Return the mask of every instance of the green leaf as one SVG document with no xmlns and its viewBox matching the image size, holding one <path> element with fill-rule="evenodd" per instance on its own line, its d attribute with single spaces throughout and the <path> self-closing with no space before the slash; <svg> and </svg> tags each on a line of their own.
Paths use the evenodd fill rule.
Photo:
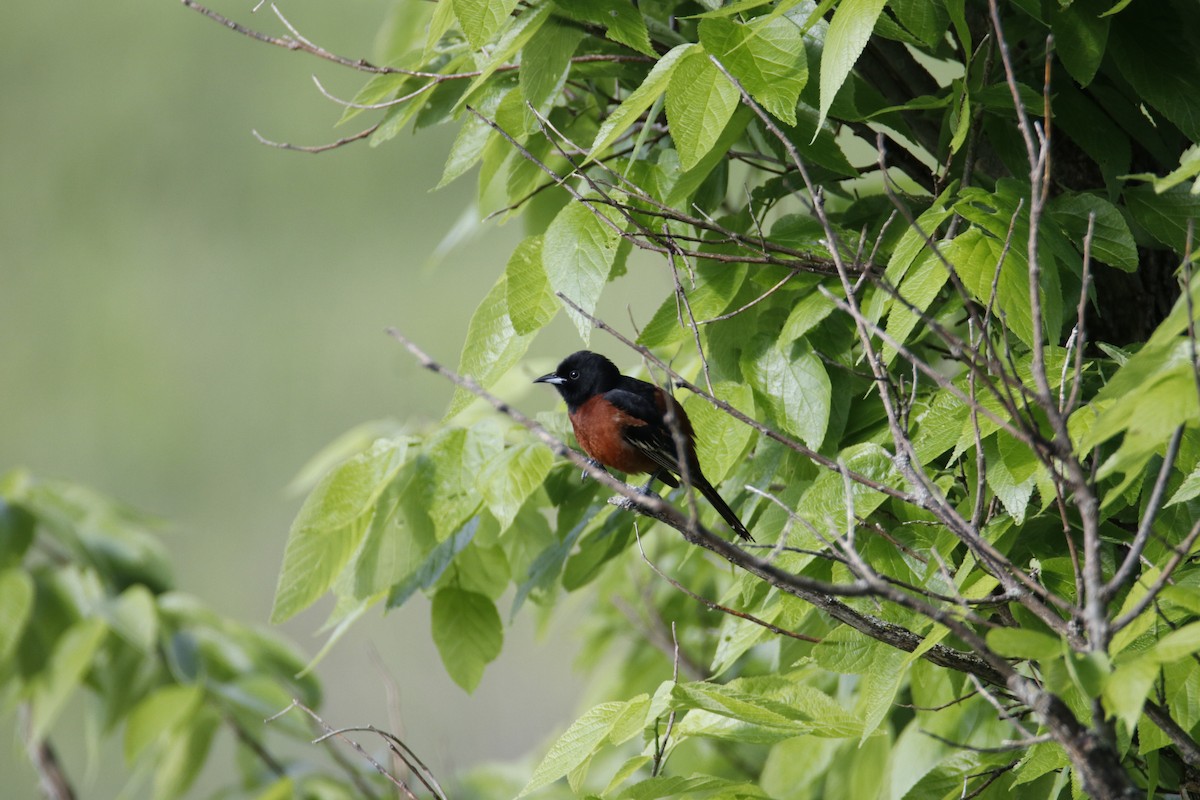
<svg viewBox="0 0 1200 800">
<path fill-rule="evenodd" d="M 491 126 L 474 114 L 467 114 L 448 154 L 441 178 L 436 188 L 441 188 L 449 184 L 472 168 L 482 157 L 486 146 L 494 132 Z M 486 119 L 493 119 L 501 103 L 514 87 L 512 83 L 494 82 L 480 90 L 480 96 L 474 105 L 475 110 Z"/>
<path fill-rule="evenodd" d="M 105 603 L 102 613 L 113 632 L 146 655 L 152 653 L 157 643 L 159 627 L 154 595 L 144 585 L 136 584 L 123 591 L 116 599 Z"/>
<path fill-rule="evenodd" d="M 1186 249 L 1188 223 L 1200 219 L 1200 196 L 1192 194 L 1183 187 L 1159 194 L 1150 187 L 1134 187 L 1126 190 L 1124 196 L 1129 210 L 1136 222 L 1158 241 L 1179 253 L 1184 253 Z"/>
<path fill-rule="evenodd" d="M 509 22 L 511 14 L 517 4 L 517 0 L 450 0 L 460 27 L 473 48 L 479 49 L 489 42 L 496 33 Z"/>
<path fill-rule="evenodd" d="M 675 68 L 681 58 L 698 46 L 693 43 L 675 46 L 658 60 L 645 79 L 612 113 L 607 116 L 597 132 L 585 164 L 602 155 L 641 115 L 645 113 L 665 91 Z"/>
<path fill-rule="evenodd" d="M 46 668 L 32 680 L 32 713 L 30 729 L 28 736 L 30 741 L 38 742 L 44 739 L 72 693 L 81 685 L 84 677 L 92 666 L 93 657 L 107 634 L 107 627 L 102 619 L 94 617 L 77 621 L 58 638 Z"/>
<path fill-rule="evenodd" d="M 850 73 L 866 45 L 874 29 L 875 23 L 886 4 L 886 0 L 843 0 L 837 6 L 826 33 L 820 71 L 820 102 L 818 128 L 823 124 L 835 97 Z"/>
<path fill-rule="evenodd" d="M 1167 634 L 1149 649 L 1143 653 L 1142 657 L 1153 660 L 1157 664 L 1167 664 L 1185 657 L 1190 657 L 1200 650 L 1200 622 L 1193 622 Z"/>
<path fill-rule="evenodd" d="M 612 702 L 602 703 L 594 707 L 573 723 L 555 743 L 533 773 L 529 781 L 516 797 L 523 797 L 563 777 L 590 758 L 607 739 L 617 721 L 623 717 L 632 702 L 642 702 L 642 695 L 629 702 Z"/>
<path fill-rule="evenodd" d="M 870 670 L 862 675 L 855 709 L 857 718 L 861 720 L 862 732 L 859 740 L 860 744 L 867 741 L 880 727 L 888 713 L 892 711 L 896 695 L 908 675 L 910 662 L 906 653 L 894 648 L 886 648 L 878 652 Z"/>
<path fill-rule="evenodd" d="M 553 319 L 560 305 L 554 295 L 543 265 L 543 238 L 539 235 L 527 237 L 514 250 L 506 266 L 506 298 L 509 318 L 516 333 L 523 336 L 534 333 Z"/>
<path fill-rule="evenodd" d="M 594 312 L 601 293 L 610 276 L 620 243 L 625 222 L 616 211 L 606 206 L 573 200 L 557 214 L 544 235 L 542 252 L 544 268 L 552 289 L 563 294 L 589 313 Z M 585 343 L 589 341 L 592 323 L 573 309 L 567 308 L 568 313 Z"/>
<path fill-rule="evenodd" d="M 891 0 L 890 7 L 904 27 L 929 47 L 936 47 L 945 34 L 950 22 L 949 14 L 941 2 L 934 0 Z"/>
<path fill-rule="evenodd" d="M 986 634 L 989 647 L 1005 657 L 1039 661 L 1043 661 L 1061 657 L 1064 651 L 1062 642 L 1058 638 L 1037 631 L 1017 628 L 1002 627 L 993 629 Z"/>
<path fill-rule="evenodd" d="M 684 284 L 684 290 L 693 315 L 697 320 L 710 319 L 722 313 L 739 291 L 747 276 L 748 268 L 746 264 L 728 264 L 711 261 L 700 261 L 694 269 L 695 285 Z M 685 327 L 679 323 L 682 304 L 674 293 L 665 300 L 638 337 L 639 344 L 651 347 L 659 347 L 678 342 L 691 335 L 690 320 Z"/>
<path fill-rule="evenodd" d="M 1106 708 L 1124 722 L 1128 731 L 1135 731 L 1144 703 L 1160 673 L 1160 667 L 1150 659 L 1135 659 L 1126 663 L 1118 664 L 1104 686 L 1103 697 Z"/>
<path fill-rule="evenodd" d="M 404 466 L 379 497 L 374 514 L 353 563 L 353 598 L 360 600 L 371 598 L 389 589 L 410 573 L 433 545 L 434 535 L 432 523 L 428 521 L 422 530 L 415 529 L 405 512 L 404 502 L 418 475 L 419 463 L 411 461 Z"/>
<path fill-rule="evenodd" d="M 480 87 L 484 86 L 500 67 L 512 63 L 548 20 L 554 7 L 552 3 L 546 2 L 540 6 L 529 8 L 519 14 L 497 43 L 487 51 L 487 59 L 478 76 L 474 78 L 455 105 L 455 110 L 468 103 Z M 522 90 L 528 84 L 525 80 L 519 79 Z M 541 91 L 547 87 L 538 85 L 535 80 L 535 84 Z M 511 131 L 511 126 L 501 126 Z"/>
<path fill-rule="evenodd" d="M 803 337 L 833 312 L 836 307 L 832 301 L 819 291 L 813 290 L 800 299 L 793 307 L 780 333 L 778 343 L 781 347 Z"/>
<path fill-rule="evenodd" d="M 472 541 L 479 527 L 479 516 L 470 520 L 455 533 L 428 552 L 420 563 L 406 575 L 404 579 L 393 587 L 388 596 L 387 608 L 399 607 L 417 591 L 431 588 L 435 585 L 449 565 Z"/>
<path fill-rule="evenodd" d="M 1110 30 L 1107 52 L 1113 57 L 1118 74 L 1132 86 L 1134 97 L 1161 112 L 1193 142 L 1200 140 L 1200 106 L 1194 88 L 1200 84 L 1200 57 L 1195 48 L 1195 9 L 1190 3 L 1133 3 Z"/>
<path fill-rule="evenodd" d="M 454 428 L 440 430 L 424 448 L 424 455 L 431 470 L 427 480 L 427 487 L 432 494 L 429 500 L 429 514 L 434 523 L 438 540 L 442 541 L 458 530 L 478 509 L 482 501 L 477 485 L 479 472 L 504 448 L 504 434 L 499 420 L 489 414 L 468 429 Z"/>
<path fill-rule="evenodd" d="M 638 5 L 627 0 L 572 0 L 559 6 L 558 11 L 580 21 L 592 23 L 605 28 L 608 38 L 650 57 L 658 57 L 650 41 L 646 24 Z"/>
<path fill-rule="evenodd" d="M 1169 506 L 1188 501 L 1200 496 L 1200 461 L 1179 487 L 1169 500 L 1166 505 Z M 0 648 L 0 654 L 3 654 L 3 648 Z"/>
<path fill-rule="evenodd" d="M 824 469 L 801 498 L 795 512 L 819 527 L 827 526 L 830 534 L 836 538 L 844 532 L 847 495 L 847 487 L 840 473 Z M 890 456 L 881 446 L 871 443 L 850 446 L 841 452 L 840 458 L 848 468 L 884 485 L 893 485 L 898 478 Z M 849 493 L 853 501 L 855 514 L 864 518 L 875 510 L 886 499 L 885 495 L 857 482 L 850 482 Z"/>
<path fill-rule="evenodd" d="M 797 24 L 785 16 L 757 19 L 746 25 L 727 19 L 704 19 L 699 26 L 700 39 L 706 51 L 715 56 L 758 102 L 770 113 L 791 125 L 796 125 L 796 107 L 799 96 L 807 81 L 808 75 L 803 38 Z"/>
<path fill-rule="evenodd" d="M 34 538 L 35 518 L 23 507 L 6 502 L 0 495 L 0 570 L 21 564 L 28 549 Z"/>
<path fill-rule="evenodd" d="M 484 595 L 451 587 L 440 589 L 434 596 L 432 604 L 432 635 L 448 673 L 455 682 L 468 692 L 472 692 L 477 686 L 487 665 L 498 656 L 502 648 L 503 632 L 501 620 L 493 602 Z"/>
<path fill-rule="evenodd" d="M 12 568 L 0 572 L 0 669 L 4 666 L 22 636 L 32 611 L 34 595 L 34 586 L 32 578 L 21 568 Z"/>
<path fill-rule="evenodd" d="M 1057 196 L 1052 202 L 1049 209 L 1051 217 L 1082 252 L 1088 228 L 1089 215 L 1095 214 L 1095 219 L 1091 253 L 1093 257 L 1105 263 L 1128 272 L 1134 272 L 1138 266 L 1136 243 L 1125 219 L 1117 208 L 1105 199 L 1095 195 L 1074 193 Z"/>
<path fill-rule="evenodd" d="M 1108 0 L 1075 0 L 1065 6 L 1061 4 L 1052 13 L 1051 28 L 1054 36 L 1055 52 L 1071 76 L 1081 86 L 1086 87 L 1096 75 L 1102 61 L 1107 43 L 1110 19 L 1102 14 Z"/>
<path fill-rule="evenodd" d="M 539 112 L 545 114 L 554 104 L 565 83 L 570 67 L 570 60 L 584 35 L 583 30 L 551 20 L 539 28 L 521 51 L 520 86 L 527 101 Z"/>
<path fill-rule="evenodd" d="M 173 800 L 184 795 L 204 764 L 214 736 L 223 721 L 213 709 L 203 709 L 189 725 L 177 731 L 170 741 L 158 764 L 154 781 L 154 800 Z"/>
<path fill-rule="evenodd" d="M 749 427 L 697 395 L 689 395 L 682 404 L 696 432 L 697 454 L 707 479 L 715 485 L 719 484 L 738 462 L 754 431 Z M 753 417 L 754 407 L 753 392 L 743 383 L 719 382 L 713 386 L 715 396 Z"/>
<path fill-rule="evenodd" d="M 1028 506 L 1035 484 L 1033 469 L 1025 469 L 1027 462 L 1021 462 L 1020 475 L 1014 474 L 1009 465 L 1010 461 L 1003 457 L 996 437 L 1005 437 L 1000 441 L 1008 441 L 1012 439 L 1001 431 L 984 441 L 987 471 L 986 478 L 988 485 L 1001 501 L 1005 509 L 1018 524 L 1023 524 Z M 1029 455 L 1034 456 L 1028 449 L 1018 443 L 1013 446 Z M 1036 467 L 1036 458 L 1031 466 Z M 1011 458 L 1017 458 L 1015 453 Z"/>
<path fill-rule="evenodd" d="M 149 746 L 164 739 L 181 725 L 199 709 L 204 697 L 203 688 L 198 684 L 188 685 L 170 684 L 158 689 L 145 697 L 128 716 L 125 727 L 124 742 L 124 754 L 127 764 L 132 765 Z"/>
<path fill-rule="evenodd" d="M 651 777 L 633 785 L 620 795 L 621 800 L 657 800 L 658 798 L 693 797 L 703 793 L 715 798 L 767 797 L 767 796 L 754 782 L 740 781 L 709 775 L 676 776 Z"/>
<path fill-rule="evenodd" d="M 928 251 L 915 267 L 910 270 L 898 288 L 906 300 L 922 312 L 927 310 L 949 278 L 949 271 L 937 254 Z M 918 314 L 906 305 L 893 301 L 886 326 L 886 332 L 897 344 L 907 345 L 911 334 L 919 321 Z M 963 237 L 958 237 L 943 249 L 946 260 L 957 259 L 955 243 Z M 885 344 L 883 350 L 884 360 L 889 363 L 894 360 L 898 351 L 889 344 Z"/>
<path fill-rule="evenodd" d="M 310 605 L 330 588 L 359 545 L 374 511 L 376 502 L 406 459 L 408 441 L 379 440 L 367 451 L 348 460 L 332 471 L 313 489 L 300 510 L 290 530 L 272 612 L 272 622 L 282 622 Z"/>
<path fill-rule="evenodd" d="M 509 315 L 507 300 L 508 293 L 507 274 L 503 274 L 477 308 L 468 326 L 464 346 L 459 361 L 458 374 L 471 377 L 482 388 L 489 389 L 525 356 L 533 336 L 518 333 Z M 457 387 L 444 419 L 450 419 L 462 411 L 478 398 L 465 388 Z"/>
<path fill-rule="evenodd" d="M 689 709 L 702 709 L 709 712 L 760 726 L 789 728 L 798 727 L 796 722 L 809 722 L 783 703 L 738 690 L 729 686 L 702 682 L 675 684 L 671 691 L 671 696 L 678 708 Z"/>
<path fill-rule="evenodd" d="M 488 508 L 500 523 L 501 532 L 507 529 L 530 494 L 545 481 L 553 462 L 551 451 L 541 442 L 533 441 L 526 444 L 509 447 L 488 463 L 478 477 L 479 490 Z"/>
<path fill-rule="evenodd" d="M 665 105 L 672 138 L 679 155 L 681 167 L 686 171 L 698 164 L 717 142 L 739 104 L 740 96 L 736 88 L 709 59 L 707 53 L 700 49 L 693 49 L 684 55 L 674 69 L 668 82 Z"/>
<path fill-rule="evenodd" d="M 1018 235 L 1014 237 L 1014 246 L 1005 252 L 1002 242 L 973 227 L 954 239 L 946 250 L 947 258 L 959 272 L 964 285 L 981 304 L 993 303 L 997 314 L 1002 314 L 1006 325 L 1024 344 L 1033 345 L 1033 322 L 1029 296 L 1029 282 L 1027 262 L 1017 243 L 1022 241 Z M 1002 254 L 1004 258 L 999 270 L 999 278 L 994 299 L 992 299 L 992 286 Z"/>
<path fill-rule="evenodd" d="M 748 352 L 741 366 L 745 379 L 754 387 L 770 409 L 773 415 L 789 433 L 798 437 L 810 448 L 819 449 L 824 439 L 830 416 L 832 397 L 832 388 L 829 377 L 821 360 L 807 343 L 801 341 L 794 344 L 790 357 L 773 344 L 756 356 Z"/>
</svg>

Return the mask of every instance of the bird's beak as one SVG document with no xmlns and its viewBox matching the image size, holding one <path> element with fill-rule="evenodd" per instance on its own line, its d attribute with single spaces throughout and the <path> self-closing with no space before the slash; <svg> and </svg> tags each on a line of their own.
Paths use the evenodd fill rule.
<svg viewBox="0 0 1200 800">
<path fill-rule="evenodd" d="M 532 381 L 535 383 L 548 383 L 556 386 L 564 384 L 566 380 L 560 376 L 554 373 L 550 373 L 542 376 Z"/>
</svg>

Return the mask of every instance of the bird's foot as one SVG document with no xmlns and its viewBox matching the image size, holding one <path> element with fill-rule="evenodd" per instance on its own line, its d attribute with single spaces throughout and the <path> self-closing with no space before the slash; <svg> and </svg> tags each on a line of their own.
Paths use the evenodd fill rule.
<svg viewBox="0 0 1200 800">
<path fill-rule="evenodd" d="M 607 473 L 607 470 L 602 463 L 595 459 L 591 458 L 585 458 L 586 462 L 592 467 L 601 471 Z M 581 471 L 581 481 L 585 480 L 591 475 L 587 469 Z"/>
</svg>

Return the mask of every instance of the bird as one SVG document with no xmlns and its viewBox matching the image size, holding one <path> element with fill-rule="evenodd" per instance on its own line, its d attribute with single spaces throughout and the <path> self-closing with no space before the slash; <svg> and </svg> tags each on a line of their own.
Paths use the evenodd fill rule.
<svg viewBox="0 0 1200 800">
<path fill-rule="evenodd" d="M 578 443 L 593 461 L 626 474 L 650 473 L 650 478 L 643 490 L 648 491 L 656 478 L 672 488 L 681 486 L 678 478 L 684 478 L 709 501 L 729 526 L 744 540 L 753 541 L 749 531 L 703 474 L 696 454 L 694 429 L 682 406 L 669 394 L 654 384 L 621 374 L 617 366 L 607 358 L 591 351 L 582 350 L 565 357 L 553 372 L 537 378 L 533 382 L 551 384 L 567 403 L 568 412 Z M 681 464 L 668 410 L 676 428 L 683 438 L 685 463 Z"/>
</svg>

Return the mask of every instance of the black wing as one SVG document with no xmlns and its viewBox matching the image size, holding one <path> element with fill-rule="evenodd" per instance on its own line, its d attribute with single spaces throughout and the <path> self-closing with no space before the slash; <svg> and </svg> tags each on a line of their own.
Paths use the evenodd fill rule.
<svg viewBox="0 0 1200 800">
<path fill-rule="evenodd" d="M 604 397 L 620 410 L 645 423 L 641 426 L 631 425 L 625 429 L 624 434 L 626 440 L 646 455 L 662 469 L 677 474 L 681 472 L 675 440 L 666 424 L 661 407 L 656 400 L 658 388 L 644 381 L 622 376 L 621 386 L 605 393 Z M 660 480 L 672 486 L 679 485 L 671 477 L 660 475 Z"/>
</svg>

